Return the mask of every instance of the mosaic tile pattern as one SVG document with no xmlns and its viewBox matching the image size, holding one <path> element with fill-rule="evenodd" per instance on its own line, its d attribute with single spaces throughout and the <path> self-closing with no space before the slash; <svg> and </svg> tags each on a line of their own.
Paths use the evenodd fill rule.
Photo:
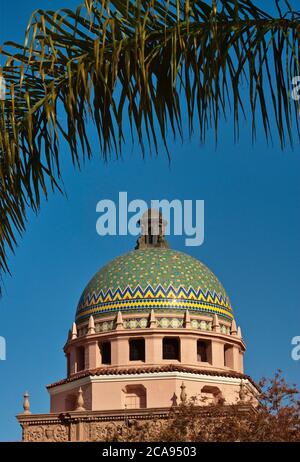
<svg viewBox="0 0 300 462">
<path fill-rule="evenodd" d="M 123 320 L 123 325 L 124 329 L 140 329 L 138 328 L 144 329 L 148 327 L 149 323 L 149 322 L 148 318 L 144 318 L 134 318 L 127 320 Z"/>
<path fill-rule="evenodd" d="M 207 321 L 203 320 L 192 319 L 191 322 L 191 328 L 196 329 L 203 330 L 212 331 L 212 323 L 211 321 Z"/>
<path fill-rule="evenodd" d="M 220 325 L 220 332 L 223 334 L 230 335 L 231 329 L 230 327 L 224 325 Z"/>
<path fill-rule="evenodd" d="M 95 329 L 96 333 L 105 332 L 110 331 L 115 329 L 116 325 L 115 326 L 115 321 L 104 321 L 106 322 L 98 323 L 95 325 Z"/>
<path fill-rule="evenodd" d="M 159 318 L 157 321 L 157 326 L 161 328 L 174 328 L 176 329 L 185 327 L 184 326 L 184 322 L 183 318 L 168 318 L 162 317 L 164 318 Z"/>
<path fill-rule="evenodd" d="M 97 317 L 102 314 L 120 311 L 135 311 L 148 310 L 154 308 L 164 310 L 187 310 L 218 314 L 231 321 L 233 317 L 229 299 L 223 287 L 214 274 L 203 264 L 187 254 L 169 249 L 151 249 L 135 250 L 117 258 L 102 268 L 92 279 L 84 291 L 78 305 L 76 317 L 76 322 L 81 322 L 91 315 Z"/>
<path fill-rule="evenodd" d="M 184 328 L 184 318 L 168 317 L 156 317 L 156 325 L 158 328 L 175 329 L 179 329 Z M 149 328 L 149 314 L 147 317 L 133 318 L 123 320 L 123 325 L 124 329 L 145 329 Z M 191 319 L 191 328 L 196 330 L 207 331 L 212 331 L 212 321 L 197 319 Z M 115 320 L 109 321 L 99 322 L 95 324 L 95 329 L 96 333 L 102 333 L 115 330 L 116 327 Z M 230 327 L 220 323 L 220 332 L 223 334 L 230 335 Z M 82 336 L 86 335 L 88 331 L 87 327 L 84 327 L 78 330 L 78 335 Z"/>
</svg>

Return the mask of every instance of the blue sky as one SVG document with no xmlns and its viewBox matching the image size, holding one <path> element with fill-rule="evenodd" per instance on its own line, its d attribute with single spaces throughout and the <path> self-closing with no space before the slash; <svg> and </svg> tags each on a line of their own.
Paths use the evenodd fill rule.
<svg viewBox="0 0 300 462">
<path fill-rule="evenodd" d="M 300 254 L 299 238 L 300 234 L 300 184 L 299 180 L 300 162 L 299 144 L 282 152 L 276 142 L 273 147 L 267 145 L 260 133 L 257 143 L 252 147 L 248 122 L 242 128 L 240 141 L 234 145 L 231 124 L 222 123 L 218 148 L 209 136 L 205 145 L 200 145 L 196 133 L 192 140 L 185 139 L 183 143 L 170 141 L 172 160 L 170 165 L 162 147 L 158 158 L 147 156 L 146 160 L 142 160 L 137 146 L 132 147 L 129 142 L 124 151 L 124 159 L 119 161 L 112 160 L 106 166 L 101 162 L 95 132 L 91 127 L 90 134 L 94 148 L 95 158 L 79 172 L 73 169 L 67 149 L 62 144 L 61 153 L 63 159 L 64 183 L 68 198 L 55 193 L 44 203 L 38 218 L 29 213 L 27 231 L 10 263 L 12 277 L 6 277 L 3 297 L 0 301 L 0 335 L 5 337 L 7 342 L 7 361 L 0 361 L 0 440 L 19 440 L 22 434 L 14 415 L 22 411 L 22 396 L 25 390 L 30 390 L 32 412 L 49 412 L 49 401 L 45 385 L 65 376 L 65 361 L 62 349 L 75 314 L 76 306 L 83 288 L 96 271 L 111 258 L 134 248 L 135 237 L 99 237 L 96 233 L 96 203 L 103 198 L 117 200 L 119 191 L 127 191 L 129 199 L 203 199 L 205 203 L 205 242 L 201 247 L 184 247 L 184 237 L 169 238 L 172 247 L 189 253 L 202 261 L 214 271 L 225 287 L 229 295 L 248 348 L 245 360 L 246 372 L 255 379 L 272 375 L 277 368 L 281 368 L 287 380 L 300 384 L 300 361 L 296 362 L 291 360 L 291 338 L 300 334 L 299 288 Z M 0 42 L 11 40 L 22 42 L 22 32 L 32 11 L 37 8 L 75 7 L 77 0 L 44 1 L 40 0 L 14 1 L 0 0 Z"/>
</svg>

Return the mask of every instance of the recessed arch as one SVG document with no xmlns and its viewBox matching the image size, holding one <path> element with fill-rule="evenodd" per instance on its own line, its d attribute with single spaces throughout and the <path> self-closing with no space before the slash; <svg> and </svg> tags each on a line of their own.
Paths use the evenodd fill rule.
<svg viewBox="0 0 300 462">
<path fill-rule="evenodd" d="M 126 385 L 123 389 L 122 391 L 123 393 L 123 398 L 124 408 L 127 409 L 139 409 L 146 408 L 147 406 L 147 395 L 145 386 L 141 384 L 134 384 L 130 385 Z"/>
<path fill-rule="evenodd" d="M 225 401 L 224 400 L 222 393 L 222 392 L 219 387 L 207 385 L 202 387 L 201 392 L 201 397 L 205 403 L 206 404 L 220 404 Z"/>
</svg>

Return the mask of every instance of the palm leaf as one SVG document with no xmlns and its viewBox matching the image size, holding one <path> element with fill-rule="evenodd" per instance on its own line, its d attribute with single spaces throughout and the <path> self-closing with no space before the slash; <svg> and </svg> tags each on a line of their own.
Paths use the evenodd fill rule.
<svg viewBox="0 0 300 462">
<path fill-rule="evenodd" d="M 27 206 L 38 212 L 42 195 L 47 195 L 49 189 L 60 188 L 60 158 L 59 143 L 63 138 L 69 146 L 73 165 L 80 166 L 83 157 L 91 158 L 92 152 L 87 130 L 91 118 L 95 124 L 104 161 L 113 154 L 120 155 L 125 142 L 124 121 L 129 119 L 132 140 L 136 139 L 143 152 L 146 143 L 157 151 L 161 138 L 168 152 L 167 133 L 168 128 L 176 136 L 183 137 L 183 111 L 191 136 L 196 126 L 201 140 L 205 141 L 209 129 L 217 139 L 220 120 L 232 114 L 236 139 L 238 139 L 240 120 L 248 111 L 251 117 L 253 140 L 255 140 L 257 119 L 262 120 L 266 139 L 271 139 L 276 134 L 282 147 L 299 137 L 298 104 L 289 97 L 292 78 L 299 73 L 299 41 L 300 35 L 299 12 L 293 11 L 288 1 L 281 2 L 274 0 L 278 13 L 276 19 L 249 0 L 221 0 L 217 1 L 183 0 L 88 0 L 76 10 L 35 11 L 27 28 L 25 45 L 6 43 L 1 52 L 7 58 L 2 72 L 7 84 L 7 99 L 0 104 L 0 205 L 1 224 L 0 245 L 0 270 L 7 271 L 7 248 L 14 249 L 17 233 L 24 232 Z M 248 89 L 248 103 L 245 103 L 245 82 Z M 274 113 L 276 126 L 272 128 L 272 114 Z"/>
</svg>

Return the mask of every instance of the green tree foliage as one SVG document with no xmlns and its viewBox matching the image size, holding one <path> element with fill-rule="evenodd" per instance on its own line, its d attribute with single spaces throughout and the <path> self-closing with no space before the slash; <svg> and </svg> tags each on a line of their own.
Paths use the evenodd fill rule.
<svg viewBox="0 0 300 462">
<path fill-rule="evenodd" d="M 107 441 L 182 442 L 300 442 L 300 393 L 295 384 L 291 386 L 287 384 L 279 370 L 272 379 L 262 379 L 260 383 L 261 393 L 253 409 L 247 407 L 244 402 L 237 401 L 235 405 L 228 406 L 227 403 L 203 405 L 199 407 L 199 397 L 194 397 L 185 404 L 181 404 L 177 407 L 171 409 L 169 417 L 162 426 L 150 421 L 143 423 L 136 421 L 129 421 L 114 433 L 109 433 Z"/>
</svg>

